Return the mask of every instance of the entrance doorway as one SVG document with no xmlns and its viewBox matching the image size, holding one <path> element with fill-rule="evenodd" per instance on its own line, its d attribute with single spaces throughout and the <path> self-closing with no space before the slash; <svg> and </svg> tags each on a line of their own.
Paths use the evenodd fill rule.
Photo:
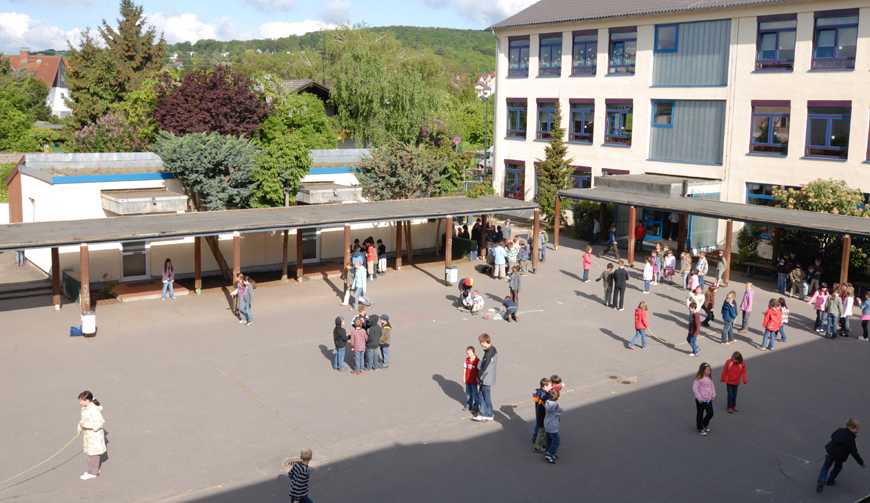
<svg viewBox="0 0 870 503">
<path fill-rule="evenodd" d="M 311 228 L 307 229 L 301 229 L 303 245 L 303 263 L 315 263 L 320 261 L 319 253 L 319 233 L 317 228 Z"/>
<path fill-rule="evenodd" d="M 150 267 L 148 257 L 148 253 L 149 247 L 146 241 L 138 241 L 136 242 L 128 242 L 122 243 L 121 258 L 121 281 L 133 281 L 137 280 L 150 279 Z"/>
</svg>

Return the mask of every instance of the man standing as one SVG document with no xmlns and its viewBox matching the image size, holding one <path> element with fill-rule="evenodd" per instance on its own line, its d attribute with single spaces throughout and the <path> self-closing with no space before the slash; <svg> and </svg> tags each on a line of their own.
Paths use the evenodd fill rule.
<svg viewBox="0 0 870 503">
<path fill-rule="evenodd" d="M 669 229 L 669 239 L 674 241 L 674 235 L 678 235 L 678 231 L 679 215 L 675 212 L 671 212 L 669 216 L 669 220 L 670 224 Z"/>
<path fill-rule="evenodd" d="M 635 230 L 635 252 L 638 252 L 642 250 L 642 245 L 646 234 L 646 230 L 641 221 L 637 221 L 637 224 Z"/>
<path fill-rule="evenodd" d="M 613 278 L 614 290 L 612 306 L 620 311 L 624 311 L 624 296 L 629 276 L 628 272 L 624 268 L 624 261 L 620 260 L 618 263 L 618 268 L 612 275 Z"/>
<path fill-rule="evenodd" d="M 788 264 L 786 259 L 787 258 L 783 257 L 778 260 L 777 265 L 777 290 L 779 294 L 784 294 L 786 289 L 786 280 L 788 273 Z"/>
<path fill-rule="evenodd" d="M 538 238 L 539 252 L 539 260 L 541 263 L 545 262 L 546 254 L 546 245 L 549 241 L 549 237 L 547 232 L 542 227 L 539 232 Z"/>
<path fill-rule="evenodd" d="M 606 254 L 612 251 L 614 254 L 616 259 L 619 260 L 619 254 L 617 245 L 616 226 L 614 225 L 611 229 L 609 236 L 608 245 L 609 245 L 608 249 L 598 254 L 601 259 Z"/>
<path fill-rule="evenodd" d="M 491 345 L 491 337 L 487 334 L 483 332 L 478 339 L 480 344 L 484 351 L 484 355 L 480 362 L 478 377 L 480 406 L 479 415 L 471 419 L 475 421 L 492 421 L 494 412 L 491 399 L 491 387 L 495 384 L 496 378 L 497 356 L 497 352 L 495 347 Z"/>
<path fill-rule="evenodd" d="M 590 244 L 592 246 L 596 245 L 601 231 L 601 226 L 599 221 L 597 218 L 593 218 L 593 235 Z"/>
<path fill-rule="evenodd" d="M 510 241 L 512 236 L 512 230 L 511 223 L 509 219 L 506 219 L 502 228 L 503 236 L 506 241 Z"/>
</svg>

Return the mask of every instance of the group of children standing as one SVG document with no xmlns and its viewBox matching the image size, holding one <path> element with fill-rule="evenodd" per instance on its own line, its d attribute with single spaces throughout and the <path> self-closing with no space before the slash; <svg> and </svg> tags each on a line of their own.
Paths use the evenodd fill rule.
<svg viewBox="0 0 870 503">
<path fill-rule="evenodd" d="M 347 343 L 351 342 L 351 348 L 354 353 L 354 366 L 352 374 L 357 376 L 365 371 L 373 371 L 389 368 L 390 356 L 389 351 L 392 327 L 388 315 L 375 315 L 367 316 L 365 306 L 360 306 L 358 315 L 353 318 L 352 323 L 353 329 L 349 336 L 343 326 L 345 320 L 341 317 L 336 317 L 333 335 L 335 347 L 335 356 L 333 364 L 333 368 L 338 371 L 345 371 L 344 360 Z"/>
<path fill-rule="evenodd" d="M 253 324 L 253 317 L 251 311 L 253 296 L 253 291 L 255 287 L 255 282 L 249 277 L 237 272 L 234 283 L 235 288 L 230 294 L 234 297 L 235 303 L 235 313 L 239 319 L 239 323 L 243 323 L 249 326 Z"/>
<path fill-rule="evenodd" d="M 868 341 L 868 322 L 870 322 L 870 291 L 866 292 L 864 302 L 858 300 L 856 303 L 854 288 L 847 284 L 834 284 L 833 289 L 829 292 L 826 283 L 822 282 L 809 300 L 808 305 L 812 305 L 816 311 L 816 319 L 814 329 L 816 333 L 824 333 L 826 338 L 835 339 L 839 336 L 849 337 L 851 333 L 851 317 L 855 306 L 862 310 L 861 315 L 863 334 L 857 338 L 863 341 Z"/>
<path fill-rule="evenodd" d="M 558 457 L 557 452 L 561 442 L 559 431 L 561 416 L 565 411 L 557 404 L 564 385 L 559 375 L 554 375 L 549 378 L 541 378 L 539 387 L 532 396 L 535 404 L 536 422 L 532 437 L 533 449 L 535 453 L 544 454 L 544 459 L 553 465 Z"/>
</svg>

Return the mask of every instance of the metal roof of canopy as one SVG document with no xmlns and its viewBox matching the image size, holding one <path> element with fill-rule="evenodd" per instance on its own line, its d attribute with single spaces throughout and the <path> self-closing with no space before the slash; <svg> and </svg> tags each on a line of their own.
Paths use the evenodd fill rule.
<svg viewBox="0 0 870 503">
<path fill-rule="evenodd" d="M 0 225 L 0 250 L 27 249 L 93 243 L 175 239 L 186 237 L 224 234 L 236 231 L 241 233 L 279 231 L 287 229 L 338 226 L 346 224 L 400 221 L 416 219 L 443 218 L 449 215 L 473 215 L 510 212 L 538 208 L 536 203 L 492 196 L 478 198 L 458 197 L 404 200 L 348 204 L 336 204 L 190 213 L 162 215 L 146 215 L 95 219 L 20 223 Z"/>
<path fill-rule="evenodd" d="M 559 194 L 561 197 L 665 211 L 672 211 L 685 214 L 720 219 L 821 233 L 837 234 L 870 237 L 870 219 L 832 214 L 789 209 L 785 208 L 716 201 L 687 197 L 664 197 L 660 195 L 615 190 L 607 188 L 561 190 Z"/>
</svg>

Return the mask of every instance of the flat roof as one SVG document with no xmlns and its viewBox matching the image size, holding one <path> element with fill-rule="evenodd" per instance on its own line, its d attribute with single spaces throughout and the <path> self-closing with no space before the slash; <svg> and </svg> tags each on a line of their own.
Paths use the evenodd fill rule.
<svg viewBox="0 0 870 503">
<path fill-rule="evenodd" d="M 561 197 L 613 204 L 631 206 L 662 211 L 669 211 L 698 216 L 756 224 L 822 233 L 870 237 L 870 218 L 864 218 L 775 207 L 717 201 L 688 197 L 664 197 L 659 194 L 649 194 L 615 190 L 607 188 L 561 190 L 559 194 Z"/>
<path fill-rule="evenodd" d="M 219 235 L 236 231 L 241 233 L 279 231 L 286 229 L 341 226 L 345 224 L 401 221 L 417 219 L 443 218 L 449 215 L 460 216 L 513 212 L 538 208 L 536 203 L 494 196 L 476 198 L 458 197 L 302 206 L 158 215 L 143 215 L 94 219 L 5 224 L 0 226 L 0 250 L 30 249 L 91 243 L 121 242 L 174 239 L 185 237 Z"/>
</svg>

